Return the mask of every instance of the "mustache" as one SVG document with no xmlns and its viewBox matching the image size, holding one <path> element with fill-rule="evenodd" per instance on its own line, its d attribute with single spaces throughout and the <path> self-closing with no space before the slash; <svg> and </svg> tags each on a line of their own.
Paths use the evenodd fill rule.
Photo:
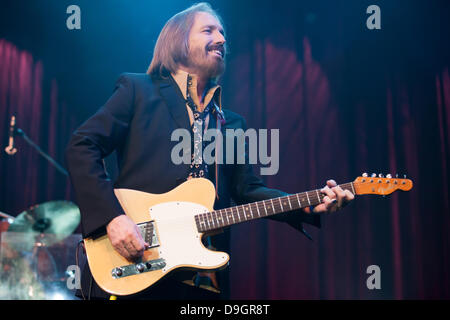
<svg viewBox="0 0 450 320">
<path fill-rule="evenodd" d="M 224 45 L 222 44 L 210 44 L 212 45 L 208 45 L 207 48 L 208 51 L 213 50 L 217 50 L 223 53 L 224 56 L 226 52 L 226 49 Z"/>
</svg>

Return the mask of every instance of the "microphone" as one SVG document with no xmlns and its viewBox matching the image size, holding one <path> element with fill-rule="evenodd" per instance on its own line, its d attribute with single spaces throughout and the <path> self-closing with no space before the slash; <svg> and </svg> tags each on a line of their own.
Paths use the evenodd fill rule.
<svg viewBox="0 0 450 320">
<path fill-rule="evenodd" d="M 14 137 L 16 132 L 15 125 L 15 116 L 12 116 L 11 118 L 9 132 L 9 145 L 5 148 L 5 152 L 9 155 L 11 156 L 14 155 L 17 151 L 17 150 L 14 146 Z"/>
</svg>

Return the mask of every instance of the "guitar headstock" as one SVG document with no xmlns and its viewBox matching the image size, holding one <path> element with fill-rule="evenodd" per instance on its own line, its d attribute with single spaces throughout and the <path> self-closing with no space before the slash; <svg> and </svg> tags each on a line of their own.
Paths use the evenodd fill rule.
<svg viewBox="0 0 450 320">
<path fill-rule="evenodd" d="M 353 183 L 354 188 L 357 195 L 368 194 L 387 195 L 397 190 L 407 191 L 411 190 L 413 186 L 413 182 L 409 179 L 407 179 L 405 175 L 404 178 L 398 178 L 398 174 L 394 179 L 389 173 L 385 176 L 381 174 L 377 175 L 373 173 L 370 177 L 365 173 L 363 173 L 362 176 L 356 178 Z"/>
</svg>

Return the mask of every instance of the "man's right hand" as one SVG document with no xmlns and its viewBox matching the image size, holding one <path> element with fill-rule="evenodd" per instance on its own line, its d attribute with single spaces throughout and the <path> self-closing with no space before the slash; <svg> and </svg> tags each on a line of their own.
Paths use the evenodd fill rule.
<svg viewBox="0 0 450 320">
<path fill-rule="evenodd" d="M 150 245 L 144 241 L 137 226 L 128 216 L 124 215 L 120 215 L 115 218 L 108 224 L 106 228 L 108 236 L 115 250 L 125 258 L 129 260 L 134 260 L 139 258 L 143 255 L 144 251 Z"/>
</svg>

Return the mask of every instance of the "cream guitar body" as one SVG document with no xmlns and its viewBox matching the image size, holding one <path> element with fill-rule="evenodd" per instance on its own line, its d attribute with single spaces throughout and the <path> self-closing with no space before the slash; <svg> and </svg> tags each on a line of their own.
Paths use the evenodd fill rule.
<svg viewBox="0 0 450 320">
<path fill-rule="evenodd" d="M 207 179 L 197 178 L 186 181 L 174 189 L 164 194 L 153 194 L 127 189 L 116 189 L 115 193 L 126 214 L 137 224 L 145 241 L 152 245 L 145 251 L 141 261 L 129 261 L 122 257 L 112 246 L 107 235 L 95 239 L 89 238 L 84 239 L 88 263 L 94 279 L 102 289 L 114 295 L 130 295 L 141 291 L 151 286 L 174 270 L 185 268 L 200 270 L 216 270 L 227 266 L 229 259 L 228 253 L 209 250 L 202 245 L 202 237 L 216 232 L 226 227 L 243 222 L 303 208 L 323 202 L 324 195 L 319 189 L 251 203 L 214 211 L 215 191 L 213 184 Z M 397 190 L 409 191 L 413 185 L 411 180 L 394 178 L 389 175 L 385 177 L 368 176 L 365 174 L 352 182 L 340 185 L 342 189 L 348 190 L 355 195 L 369 194 L 385 196 Z"/>
<path fill-rule="evenodd" d="M 227 266 L 229 258 L 227 253 L 209 250 L 203 246 L 201 239 L 204 234 L 198 231 L 195 220 L 195 215 L 212 211 L 215 197 L 215 190 L 213 184 L 207 179 L 191 179 L 167 193 L 161 194 L 153 194 L 127 189 L 116 189 L 115 193 L 126 214 L 142 229 L 142 234 L 147 236 L 147 242 L 152 242 L 150 248 L 146 250 L 141 261 L 130 261 L 122 257 L 112 246 L 107 235 L 94 239 L 88 238 L 84 240 L 89 267 L 96 282 L 103 290 L 114 295 L 129 295 L 146 289 L 168 274 L 176 269 L 184 268 L 204 270 L 216 270 Z"/>
</svg>

